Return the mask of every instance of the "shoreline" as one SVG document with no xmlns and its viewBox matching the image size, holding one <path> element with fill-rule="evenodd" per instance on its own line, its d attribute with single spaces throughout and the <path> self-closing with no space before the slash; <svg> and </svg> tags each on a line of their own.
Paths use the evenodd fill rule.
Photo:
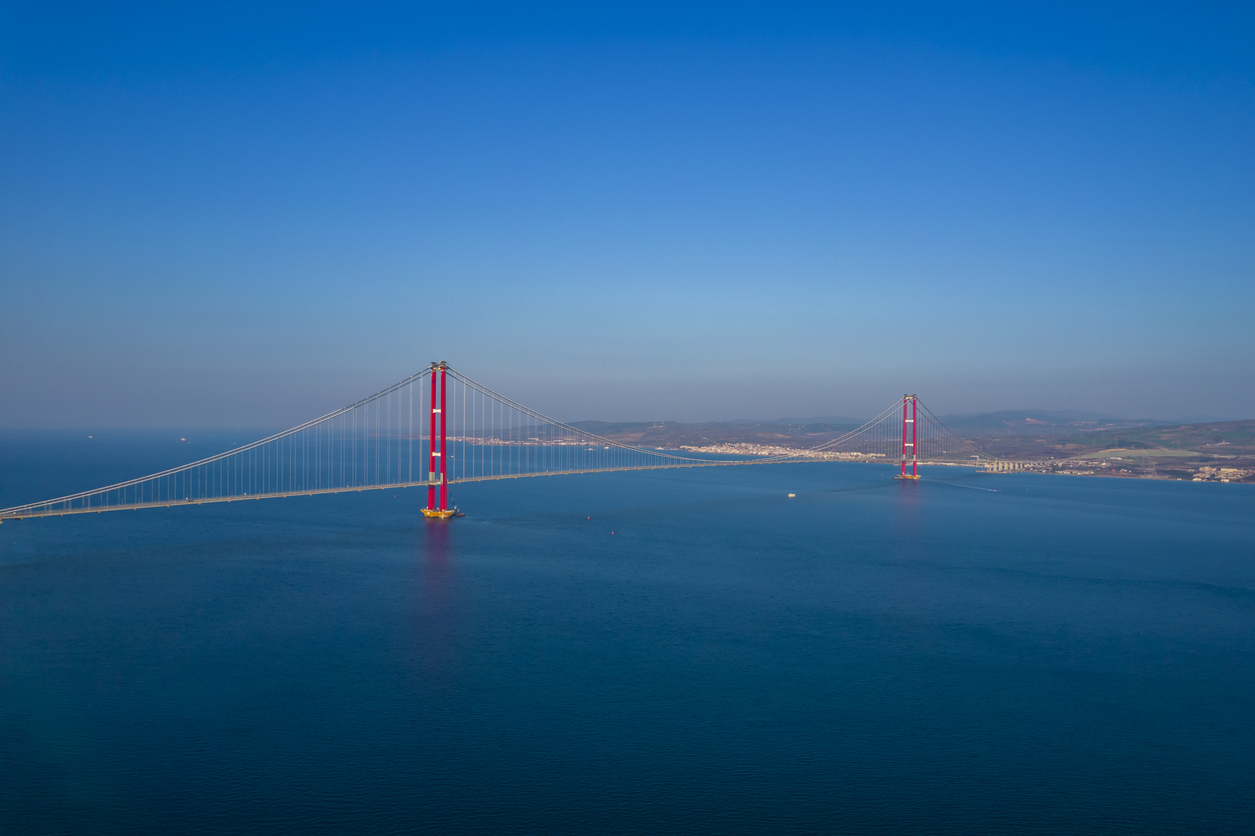
<svg viewBox="0 0 1255 836">
<path fill-rule="evenodd" d="M 1230 484 L 1255 484 L 1255 466 L 1238 467 L 1190 462 L 1190 469 L 1167 473 L 1156 470 L 1147 472 L 1142 461 L 1153 457 L 1112 457 L 1108 460 L 1074 459 L 1019 460 L 1000 459 L 992 463 L 919 461 L 919 467 L 971 467 L 984 474 L 1035 473 L 1046 475 L 1153 480 L 1158 481 L 1206 482 Z M 776 445 L 737 442 L 711 445 L 683 445 L 671 450 L 718 455 L 741 455 L 753 457 L 793 457 L 799 460 L 820 461 L 838 461 L 889 464 L 896 464 L 899 459 L 881 454 L 820 451 Z M 1111 461 L 1119 462 L 1127 467 L 1113 467 Z"/>
</svg>

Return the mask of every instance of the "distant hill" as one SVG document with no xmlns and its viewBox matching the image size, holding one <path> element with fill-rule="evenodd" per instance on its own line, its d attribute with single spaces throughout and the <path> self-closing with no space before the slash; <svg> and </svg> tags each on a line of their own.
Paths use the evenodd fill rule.
<svg viewBox="0 0 1255 836">
<path fill-rule="evenodd" d="M 989 413 L 944 415 L 939 418 L 947 426 L 960 434 L 979 433 L 988 435 L 1007 434 L 1037 434 L 1043 432 L 1068 432 L 1091 431 L 1129 427 L 1144 427 L 1164 423 L 1145 419 L 1129 419 L 1096 413 L 1069 411 L 1056 412 L 1040 410 L 1005 410 Z"/>
<path fill-rule="evenodd" d="M 645 447 L 677 448 L 683 446 L 701 446 L 713 444 L 735 443 L 785 444 L 796 447 L 809 447 L 821 443 L 858 426 L 858 422 L 850 421 L 840 424 L 819 423 L 811 424 L 794 424 L 770 422 L 708 422 L 704 423 L 654 422 L 620 422 L 582 421 L 571 424 L 577 428 L 622 443 Z"/>
<path fill-rule="evenodd" d="M 806 418 L 790 417 L 776 419 L 761 423 L 794 425 L 798 426 L 807 425 L 820 425 L 849 426 L 856 427 L 862 424 L 866 420 L 840 416 L 818 416 Z"/>
<path fill-rule="evenodd" d="M 959 433 L 1004 434 L 1034 434 L 1046 431 L 1090 431 L 1115 428 L 1165 425 L 1173 422 L 1148 419 L 1132 419 L 1099 413 L 1079 411 L 1004 410 L 995 412 L 954 414 L 939 416 L 944 424 Z M 788 417 L 770 420 L 738 419 L 716 423 L 748 427 L 752 426 L 765 427 L 776 425 L 814 428 L 823 427 L 854 428 L 868 420 L 843 416 L 818 416 L 814 417 Z"/>
<path fill-rule="evenodd" d="M 1113 428 L 1069 432 L 1039 425 L 1035 433 L 964 433 L 964 437 L 984 451 L 1002 458 L 1025 460 L 1092 458 L 1107 451 L 1123 460 L 1133 459 L 1135 468 L 1153 469 L 1182 478 L 1186 472 L 1201 465 L 1222 463 L 1228 466 L 1255 466 L 1255 420 Z"/>
<path fill-rule="evenodd" d="M 1002 411 L 991 413 L 943 416 L 948 427 L 986 452 L 1001 458 L 1024 460 L 1063 459 L 1092 456 L 1105 450 L 1123 451 L 1122 459 L 1132 455 L 1171 458 L 1179 468 L 1228 459 L 1255 461 L 1255 420 L 1182 424 L 1168 424 L 1146 420 L 1138 421 L 1091 413 L 1035 411 Z M 674 449 L 685 446 L 745 443 L 810 448 L 858 427 L 862 422 L 849 418 L 830 421 L 783 419 L 776 421 L 738 421 L 693 423 L 581 421 L 572 426 L 622 443 L 645 447 Z"/>
<path fill-rule="evenodd" d="M 1104 430 L 1072 438 L 1099 448 L 1136 447 L 1148 449 L 1171 449 L 1190 450 L 1206 455 L 1255 455 L 1255 420 L 1246 420 L 1193 424 L 1167 425 L 1119 430 Z"/>
</svg>

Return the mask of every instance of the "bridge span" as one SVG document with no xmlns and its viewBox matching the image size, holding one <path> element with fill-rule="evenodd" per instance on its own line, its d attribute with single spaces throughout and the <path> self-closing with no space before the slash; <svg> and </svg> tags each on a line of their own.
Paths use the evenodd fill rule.
<svg viewBox="0 0 1255 836">
<path fill-rule="evenodd" d="M 950 431 L 913 395 L 905 395 L 865 424 L 806 450 L 770 456 L 721 456 L 690 454 L 625 444 L 550 418 L 483 385 L 439 361 L 391 386 L 328 414 L 238 448 L 149 475 L 56 498 L 0 509 L 0 522 L 28 518 L 374 490 L 426 488 L 425 516 L 446 520 L 457 512 L 448 499 L 449 485 L 482 481 L 591 473 L 824 461 L 822 454 L 841 454 L 847 459 L 898 463 L 900 480 L 918 480 L 920 464 L 997 463 L 994 459 Z"/>
</svg>

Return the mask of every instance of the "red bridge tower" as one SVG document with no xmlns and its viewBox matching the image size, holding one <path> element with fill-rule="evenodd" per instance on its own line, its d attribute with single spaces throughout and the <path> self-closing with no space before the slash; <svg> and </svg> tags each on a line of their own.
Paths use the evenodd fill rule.
<svg viewBox="0 0 1255 836">
<path fill-rule="evenodd" d="M 913 395 L 903 395 L 902 447 L 901 470 L 900 474 L 897 478 L 901 479 L 918 480 L 918 445 L 917 422 L 917 397 Z M 907 474 L 907 467 L 908 457 L 911 464 L 911 472 Z"/>
<path fill-rule="evenodd" d="M 455 514 L 454 510 L 448 508 L 447 495 L 446 432 L 446 376 L 447 364 L 444 360 L 431 364 L 431 410 L 430 417 L 428 499 L 427 508 L 423 509 L 423 514 L 429 518 L 447 519 Z M 437 442 L 437 416 L 439 416 L 439 433 Z"/>
</svg>

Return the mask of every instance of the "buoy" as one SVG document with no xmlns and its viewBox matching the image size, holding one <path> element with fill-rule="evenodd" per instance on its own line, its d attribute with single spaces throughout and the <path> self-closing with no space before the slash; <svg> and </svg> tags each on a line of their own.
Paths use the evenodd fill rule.
<svg viewBox="0 0 1255 836">
<path fill-rule="evenodd" d="M 795 498 L 796 496 L 796 494 L 792 493 L 787 494 L 788 498 Z"/>
</svg>

